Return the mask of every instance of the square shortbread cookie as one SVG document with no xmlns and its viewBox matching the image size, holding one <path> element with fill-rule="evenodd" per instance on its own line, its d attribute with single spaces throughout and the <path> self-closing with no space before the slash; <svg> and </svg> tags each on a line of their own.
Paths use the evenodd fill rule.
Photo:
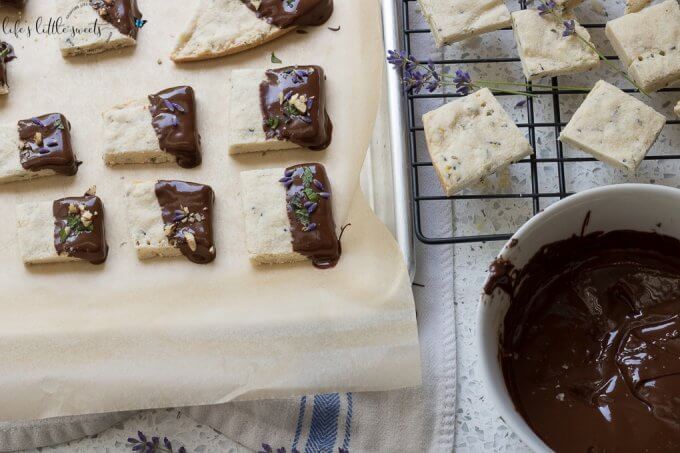
<svg viewBox="0 0 680 453">
<path fill-rule="evenodd" d="M 64 116 L 58 113 L 53 113 L 19 121 L 20 122 L 0 125 L 0 184 L 22 181 L 26 181 L 41 177 L 52 176 L 58 174 L 72 176 L 77 173 L 79 163 L 72 148 L 70 133 L 70 124 Z"/>
<path fill-rule="evenodd" d="M 291 167 L 241 172 L 241 195 L 244 213 L 247 248 L 251 261 L 256 264 L 278 264 L 312 260 L 318 268 L 334 264 L 339 259 L 339 245 L 332 213 L 330 186 L 325 170 L 320 164 L 302 164 Z"/>
<path fill-rule="evenodd" d="M 423 14 L 430 25 L 437 46 L 439 47 L 503 28 L 511 25 L 510 12 L 502 0 L 418 0 Z"/>
<path fill-rule="evenodd" d="M 529 80 L 533 80 L 544 77 L 552 77 L 589 71 L 598 65 L 600 60 L 596 52 L 575 36 L 562 36 L 566 25 L 549 15 L 541 15 L 538 10 L 520 10 L 512 13 L 513 29 L 525 77 Z M 576 22 L 576 31 L 580 36 L 589 41 L 590 37 L 588 31 Z M 573 17 L 567 14 L 565 18 L 569 19 Z"/>
<path fill-rule="evenodd" d="M 105 236 L 103 204 L 97 196 L 85 194 L 85 196 L 60 199 L 53 202 L 36 202 L 17 205 L 17 235 L 22 257 L 25 264 L 47 264 L 77 261 L 88 261 L 94 264 L 102 264 L 106 259 L 108 252 Z"/>
<path fill-rule="evenodd" d="M 56 0 L 56 15 L 64 19 L 64 27 L 80 30 L 78 33 L 64 33 L 59 35 L 59 47 L 64 57 L 86 54 L 100 53 L 108 50 L 136 45 L 137 29 L 134 19 L 141 19 L 141 14 L 136 6 L 136 0 L 118 0 L 114 2 L 109 2 L 102 0 Z"/>
<path fill-rule="evenodd" d="M 422 116 L 428 149 L 435 169 L 446 195 L 450 196 L 471 185 L 509 164 L 530 155 L 533 151 L 528 141 L 488 88 L 484 88 L 465 97 L 451 102 Z"/>
<path fill-rule="evenodd" d="M 669 0 L 635 13 L 626 15 L 608 22 L 605 31 L 607 36 L 631 78 L 646 92 L 653 92 L 665 87 L 675 81 L 680 80 L 680 6 L 676 0 Z"/>
<path fill-rule="evenodd" d="M 200 264 L 206 264 L 214 260 L 215 254 L 212 225 L 214 194 L 210 186 L 180 181 L 146 181 L 132 184 L 126 192 L 129 223 L 138 257 L 142 260 L 164 257 L 174 257 L 184 255 L 193 262 Z"/>
<path fill-rule="evenodd" d="M 253 152 L 297 149 L 301 147 L 289 141 L 267 138 L 263 128 L 263 116 L 260 104 L 260 85 L 265 79 L 265 70 L 233 70 L 230 79 L 230 94 L 228 110 L 229 148 L 229 154 L 237 154 Z"/>
<path fill-rule="evenodd" d="M 596 158 L 618 168 L 633 172 L 640 164 L 660 133 L 666 121 L 664 116 L 634 97 L 625 93 L 613 85 L 601 80 L 596 85 L 576 112 L 560 135 L 560 140 L 592 155 Z"/>
<path fill-rule="evenodd" d="M 159 141 L 151 122 L 150 106 L 147 99 L 140 99 L 116 106 L 103 113 L 104 125 L 104 160 L 107 165 L 154 163 L 160 164 L 175 161 L 174 156 L 161 150 L 159 146 Z"/>
<path fill-rule="evenodd" d="M 200 138 L 196 126 L 196 107 L 193 89 L 188 86 L 180 86 L 164 90 L 145 99 L 134 100 L 114 107 L 103 114 L 104 126 L 104 159 L 107 165 L 136 164 L 149 163 L 158 164 L 176 161 L 181 167 L 192 168 L 200 164 L 201 160 L 200 147 Z"/>
</svg>

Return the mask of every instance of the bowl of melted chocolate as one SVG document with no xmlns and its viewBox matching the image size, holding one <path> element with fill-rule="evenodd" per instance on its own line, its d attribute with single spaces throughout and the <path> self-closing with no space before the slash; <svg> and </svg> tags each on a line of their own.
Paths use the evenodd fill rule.
<svg viewBox="0 0 680 453">
<path fill-rule="evenodd" d="M 492 265 L 482 296 L 478 324 L 482 371 L 490 397 L 505 422 L 535 451 L 606 453 L 613 452 L 680 452 L 680 190 L 652 185 L 626 184 L 589 190 L 556 203 L 526 223 L 506 245 Z"/>
</svg>

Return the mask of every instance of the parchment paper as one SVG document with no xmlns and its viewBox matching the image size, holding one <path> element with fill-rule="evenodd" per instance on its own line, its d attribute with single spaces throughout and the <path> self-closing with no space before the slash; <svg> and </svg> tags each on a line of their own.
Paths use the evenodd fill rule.
<svg viewBox="0 0 680 453">
<path fill-rule="evenodd" d="M 3 36 L 15 46 L 19 59 L 9 64 L 11 95 L 0 103 L 0 121 L 9 122 L 57 110 L 71 120 L 75 151 L 84 162 L 76 178 L 48 178 L 41 181 L 0 187 L 0 201 L 5 217 L 0 233 L 0 420 L 13 420 L 158 407 L 193 405 L 329 391 L 385 390 L 420 383 L 419 355 L 413 300 L 406 270 L 396 243 L 369 209 L 357 186 L 380 95 L 383 65 L 378 0 L 336 0 L 336 11 L 327 26 L 342 28 L 333 32 L 326 27 L 308 28 L 308 34 L 293 33 L 251 52 L 214 61 L 176 66 L 168 58 L 176 37 L 190 18 L 195 3 L 182 0 L 138 0 L 148 22 L 140 32 L 137 48 L 90 57 L 62 60 L 55 36 Z M 316 271 L 309 263 L 255 268 L 247 258 L 237 174 L 242 170 L 287 165 L 305 161 L 320 161 L 326 166 L 333 186 L 336 223 L 352 222 L 343 239 L 344 254 L 336 269 Z M 272 51 L 286 64 L 320 64 L 326 68 L 329 112 L 335 125 L 333 144 L 326 152 L 275 152 L 234 157 L 227 156 L 227 78 L 231 69 L 243 67 L 268 68 Z M 124 203 L 125 184 L 134 180 L 176 178 L 211 184 L 216 193 L 217 262 L 199 267 L 183 259 L 139 262 L 130 242 Z M 173 166 L 129 166 L 112 169 L 103 165 L 101 112 L 112 105 L 179 84 L 191 84 L 197 93 L 199 129 L 203 137 L 204 163 L 194 171 Z M 107 235 L 111 249 L 107 263 L 100 267 L 83 264 L 24 267 L 16 241 L 14 205 L 18 202 L 54 199 L 83 192 L 94 183 L 105 204 Z M 22 18 L 31 25 L 39 15 L 54 15 L 52 1 L 32 0 Z"/>
</svg>

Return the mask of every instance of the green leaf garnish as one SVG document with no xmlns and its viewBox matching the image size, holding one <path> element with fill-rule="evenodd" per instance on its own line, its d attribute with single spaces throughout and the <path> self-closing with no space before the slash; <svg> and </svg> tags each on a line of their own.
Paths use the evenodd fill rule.
<svg viewBox="0 0 680 453">
<path fill-rule="evenodd" d="M 278 117 L 269 117 L 266 122 L 267 126 L 271 128 L 272 129 L 276 129 L 279 127 L 280 123 L 280 121 Z"/>
<path fill-rule="evenodd" d="M 63 130 L 64 128 L 64 126 L 61 119 L 57 119 L 54 124 L 59 129 Z"/>
<path fill-rule="evenodd" d="M 272 52 L 271 55 L 271 63 L 275 64 L 279 64 L 282 63 L 282 60 L 281 60 L 276 56 L 274 52 Z"/>
</svg>

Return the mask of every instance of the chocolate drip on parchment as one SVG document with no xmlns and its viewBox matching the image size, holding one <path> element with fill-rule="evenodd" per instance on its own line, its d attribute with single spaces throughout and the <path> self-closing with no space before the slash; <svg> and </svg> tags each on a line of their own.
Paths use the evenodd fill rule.
<svg viewBox="0 0 680 453">
<path fill-rule="evenodd" d="M 242 0 L 248 7 L 256 13 L 258 17 L 267 21 L 267 22 L 280 28 L 287 28 L 295 26 L 318 26 L 323 24 L 328 21 L 333 12 L 333 0 L 261 0 L 258 7 L 256 0 Z"/>
<path fill-rule="evenodd" d="M 297 66 L 265 71 L 265 79 L 260 86 L 260 103 L 263 116 L 263 129 L 268 139 L 276 138 L 290 141 L 300 146 L 315 150 L 321 150 L 326 148 L 330 145 L 333 127 L 326 110 L 325 77 L 323 69 L 318 66 Z"/>
<path fill-rule="evenodd" d="M 103 202 L 95 195 L 86 195 L 82 197 L 64 198 L 53 202 L 53 215 L 55 220 L 54 239 L 55 248 L 58 254 L 85 260 L 93 264 L 100 264 L 105 263 L 109 249 L 105 239 L 104 212 Z"/>
<path fill-rule="evenodd" d="M 213 216 L 214 192 L 210 186 L 188 182 L 178 181 L 166 181 L 160 180 L 155 187 L 155 193 L 162 211 L 162 217 L 165 227 L 165 233 L 172 245 L 177 248 L 191 261 L 198 264 L 206 264 L 212 262 L 216 255 L 213 236 Z"/>
<path fill-rule="evenodd" d="M 90 0 L 90 4 L 97 12 L 101 18 L 112 25 L 119 30 L 121 34 L 129 36 L 136 39 L 138 28 L 135 24 L 135 19 L 142 19 L 142 14 L 138 7 L 136 0 Z"/>
<path fill-rule="evenodd" d="M 629 231 L 585 234 L 545 246 L 525 267 L 513 272 L 511 285 L 503 278 L 498 280 L 499 286 L 510 294 L 510 307 L 504 321 L 501 362 L 506 383 L 517 409 L 536 433 L 556 452 L 661 452 L 680 451 L 680 240 L 654 233 Z"/>
<path fill-rule="evenodd" d="M 63 175 L 72 176 L 76 174 L 80 163 L 76 158 L 72 148 L 70 132 L 70 123 L 61 113 L 53 113 L 24 120 L 18 121 L 18 131 L 21 142 L 20 161 L 23 168 L 30 171 L 50 170 Z"/>
<path fill-rule="evenodd" d="M 286 169 L 282 182 L 286 188 L 286 199 L 288 216 L 291 228 L 293 250 L 298 253 L 309 258 L 316 267 L 323 269 L 334 267 L 338 262 L 341 252 L 332 211 L 331 198 L 331 188 L 325 169 L 321 164 L 313 163 L 294 165 Z"/>
<path fill-rule="evenodd" d="M 176 157 L 178 165 L 184 168 L 194 168 L 202 163 L 201 148 L 201 138 L 197 131 L 196 108 L 194 89 L 189 86 L 179 86 L 170 88 L 149 96 L 150 106 L 150 112 L 152 116 L 152 124 L 159 140 L 159 145 L 162 150 Z"/>
</svg>

